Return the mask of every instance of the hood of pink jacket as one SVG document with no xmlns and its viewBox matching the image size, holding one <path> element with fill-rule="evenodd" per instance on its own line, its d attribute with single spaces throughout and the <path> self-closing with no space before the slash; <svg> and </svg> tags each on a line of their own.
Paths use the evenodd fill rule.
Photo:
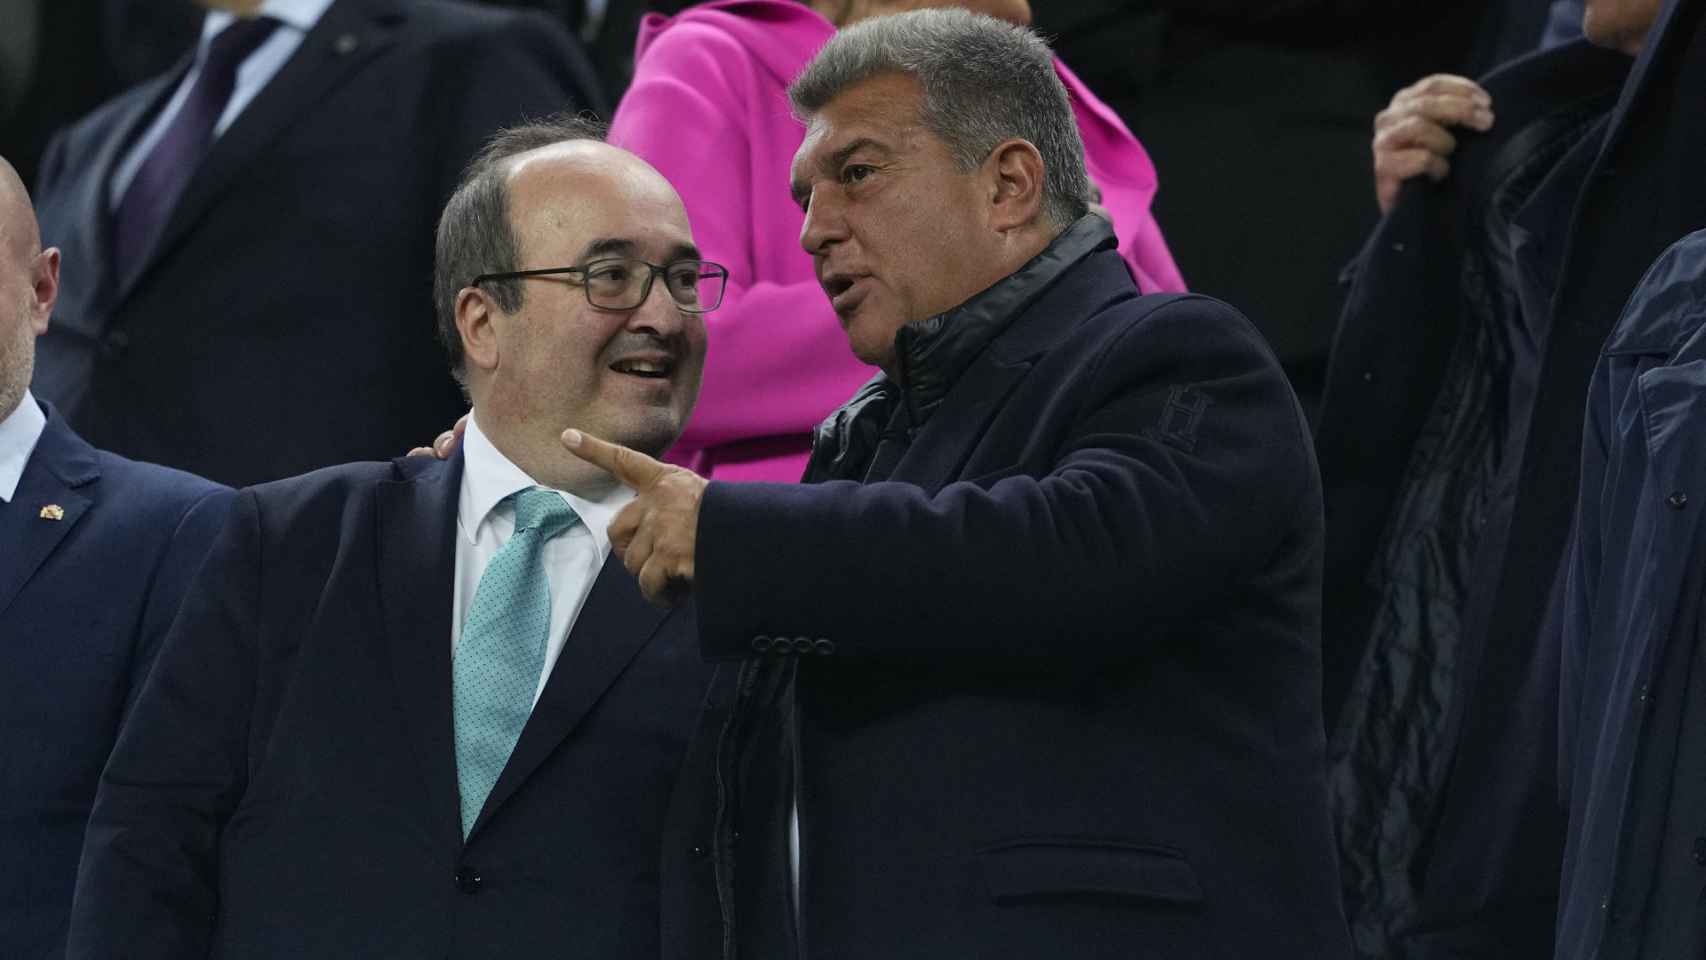
<svg viewBox="0 0 1706 960">
<path fill-rule="evenodd" d="M 679 23 L 695 21 L 711 25 L 736 38 L 785 86 L 795 78 L 816 53 L 835 34 L 836 26 L 799 0 L 721 0 L 692 7 L 673 17 L 648 12 L 642 19 L 636 44 L 636 63 L 660 34 Z"/>
</svg>

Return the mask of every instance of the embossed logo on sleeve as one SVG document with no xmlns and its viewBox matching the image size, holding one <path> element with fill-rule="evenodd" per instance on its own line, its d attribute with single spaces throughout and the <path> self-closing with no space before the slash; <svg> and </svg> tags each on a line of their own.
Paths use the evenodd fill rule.
<svg viewBox="0 0 1706 960">
<path fill-rule="evenodd" d="M 1155 438 L 1187 452 L 1193 452 L 1197 442 L 1197 432 L 1205 412 L 1213 401 L 1193 383 L 1172 388 L 1154 431 Z"/>
</svg>

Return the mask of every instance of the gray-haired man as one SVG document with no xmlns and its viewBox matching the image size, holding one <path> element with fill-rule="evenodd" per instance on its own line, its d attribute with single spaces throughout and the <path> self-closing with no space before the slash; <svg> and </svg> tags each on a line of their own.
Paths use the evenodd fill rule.
<svg viewBox="0 0 1706 960">
<path fill-rule="evenodd" d="M 665 850 L 665 955 L 741 957 L 1343 957 L 1347 952 L 1324 797 L 1318 637 L 1322 520 L 1317 473 L 1302 416 L 1275 360 L 1239 313 L 1205 297 L 1140 296 L 1103 221 L 1088 213 L 1082 149 L 1046 46 L 1031 32 L 957 10 L 877 17 L 838 34 L 790 91 L 810 130 L 792 168 L 792 192 L 807 214 L 802 239 L 856 353 L 884 371 L 819 429 L 806 486 L 715 484 L 580 431 L 564 442 L 639 491 L 610 527 L 616 548 L 654 600 L 693 595 L 703 653 L 726 664 L 688 769 L 701 792 L 681 805 Z"/>
</svg>

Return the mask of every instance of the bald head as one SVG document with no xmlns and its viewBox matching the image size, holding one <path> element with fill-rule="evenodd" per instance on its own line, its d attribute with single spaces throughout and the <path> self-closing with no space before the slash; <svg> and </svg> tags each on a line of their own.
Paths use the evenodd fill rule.
<svg viewBox="0 0 1706 960">
<path fill-rule="evenodd" d="M 47 330 L 58 289 L 60 252 L 55 248 L 41 249 L 39 228 L 26 188 L 11 164 L 0 157 L 0 420 L 11 414 L 20 403 L 33 375 L 35 339 Z"/>
<path fill-rule="evenodd" d="M 34 257 L 40 248 L 39 228 L 27 190 L 15 169 L 8 161 L 0 156 L 0 243 L 9 257 Z"/>
</svg>

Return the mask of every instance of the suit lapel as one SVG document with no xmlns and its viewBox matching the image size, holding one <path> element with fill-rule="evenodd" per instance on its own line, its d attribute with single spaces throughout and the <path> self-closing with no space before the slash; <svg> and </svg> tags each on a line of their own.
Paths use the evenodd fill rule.
<svg viewBox="0 0 1706 960">
<path fill-rule="evenodd" d="M 64 421 L 47 407 L 48 420 L 9 504 L 0 504 L 0 543 L 8 544 L 0 564 L 0 616 L 87 511 L 93 501 L 90 486 L 101 477 L 95 451 L 65 425 Z"/>
<path fill-rule="evenodd" d="M 996 356 L 993 350 L 986 352 L 964 372 L 915 439 L 889 479 L 918 485 L 932 495 L 958 476 L 975 443 L 984 436 L 989 421 L 1032 366 L 1031 359 L 1009 360 Z"/>
<path fill-rule="evenodd" d="M 140 278 L 188 233 L 229 185 L 233 183 L 266 147 L 394 41 L 395 26 L 406 15 L 396 0 L 338 0 L 329 7 L 292 56 L 213 145 L 197 172 L 190 180 L 144 264 L 124 277 L 120 300 L 128 296 Z"/>
<path fill-rule="evenodd" d="M 378 492 L 378 582 L 394 681 L 404 720 L 423 768 L 432 829 L 454 847 L 461 841 L 451 716 L 451 623 L 455 581 L 456 519 L 463 462 L 460 452 L 446 464 L 402 462 L 404 472 L 415 476 L 380 484 Z"/>
<path fill-rule="evenodd" d="M 88 224 L 87 249 L 67 252 L 67 260 L 88 274 L 86 288 L 103 292 L 97 295 L 100 300 L 107 300 L 115 294 L 120 282 L 112 258 L 112 226 L 108 189 L 116 168 L 148 123 L 154 119 L 180 83 L 193 61 L 193 50 L 169 71 L 145 83 L 133 93 L 110 127 L 109 133 L 83 172 L 79 191 L 74 202 L 76 223 Z"/>
<path fill-rule="evenodd" d="M 567 641 L 507 763 L 469 835 L 473 836 L 571 733 L 639 651 L 643 649 L 671 612 L 645 602 L 635 581 L 614 554 L 606 562 L 575 621 Z"/>
</svg>

